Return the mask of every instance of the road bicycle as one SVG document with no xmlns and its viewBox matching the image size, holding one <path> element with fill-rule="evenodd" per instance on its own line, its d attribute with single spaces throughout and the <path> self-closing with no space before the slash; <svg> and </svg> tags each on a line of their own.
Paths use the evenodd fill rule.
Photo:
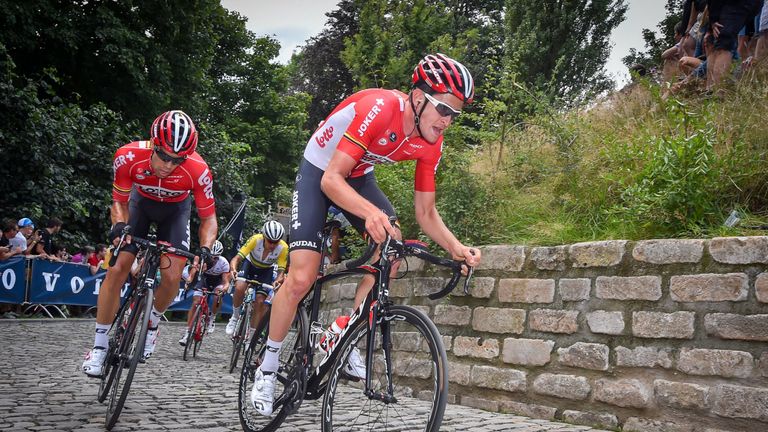
<svg viewBox="0 0 768 432">
<path fill-rule="evenodd" d="M 202 343 L 204 337 L 208 332 L 208 324 L 210 319 L 216 319 L 212 316 L 209 304 L 209 296 L 218 297 L 213 301 L 221 301 L 222 293 L 216 293 L 208 289 L 208 287 L 203 287 L 200 302 L 196 305 L 193 313 L 193 317 L 187 329 L 187 341 L 184 347 L 183 356 L 183 360 L 187 361 L 189 351 L 192 346 L 192 357 L 196 358 L 199 348 Z"/>
<path fill-rule="evenodd" d="M 148 239 L 132 237 L 132 242 L 145 252 L 141 268 L 133 282 L 129 286 L 128 290 L 109 331 L 110 336 L 107 354 L 99 388 L 98 401 L 102 402 L 109 398 L 106 416 L 106 429 L 110 430 L 114 427 L 125 404 L 138 363 L 143 362 L 143 353 L 154 297 L 154 290 L 157 284 L 157 276 L 161 256 L 166 253 L 194 259 L 193 254 L 176 248 L 166 242 L 157 242 L 153 235 Z M 126 226 L 109 264 L 113 265 L 126 237 L 130 232 L 130 227 Z"/>
<path fill-rule="evenodd" d="M 261 287 L 267 290 L 271 294 L 266 298 L 270 298 L 274 292 L 274 286 L 259 281 L 246 279 L 247 288 L 241 309 L 240 317 L 237 322 L 232 338 L 233 346 L 229 368 L 229 373 L 233 372 L 237 366 L 239 357 L 245 353 L 246 347 L 251 335 L 251 316 L 254 311 L 253 303 L 255 299 L 257 288 Z M 266 299 L 264 305 L 269 305 Z"/>
<path fill-rule="evenodd" d="M 411 306 L 394 304 L 389 297 L 390 270 L 394 261 L 410 256 L 451 269 L 451 279 L 441 290 L 427 296 L 434 301 L 450 293 L 459 282 L 463 263 L 434 256 L 418 245 L 387 238 L 378 249 L 380 254 L 373 264 L 366 264 L 376 251 L 376 245 L 370 245 L 361 258 L 344 264 L 342 270 L 318 278 L 312 288 L 299 304 L 288 335 L 284 340 L 280 354 L 272 416 L 260 416 L 251 405 L 250 394 L 255 374 L 265 350 L 268 331 L 269 314 L 261 321 L 245 353 L 238 390 L 238 407 L 241 426 L 248 432 L 277 430 L 287 416 L 297 411 L 305 400 L 316 400 L 322 397 L 321 426 L 323 431 L 393 430 L 400 431 L 436 431 L 440 428 L 448 394 L 447 358 L 440 334 L 432 321 L 420 310 Z M 314 355 L 318 339 L 327 327 L 318 321 L 322 285 L 337 278 L 370 273 L 377 280 L 367 298 L 352 314 L 349 321 L 324 357 Z M 363 353 L 367 371 L 365 381 L 345 374 L 344 366 L 354 348 Z M 470 267 L 463 287 L 466 293 L 472 272 Z M 330 231 L 327 225 L 323 232 L 323 245 L 327 244 L 327 237 Z"/>
</svg>

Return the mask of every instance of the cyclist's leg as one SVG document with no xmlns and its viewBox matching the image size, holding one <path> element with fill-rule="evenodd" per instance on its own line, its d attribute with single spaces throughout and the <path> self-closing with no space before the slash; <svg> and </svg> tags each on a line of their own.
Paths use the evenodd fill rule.
<svg viewBox="0 0 768 432">
<path fill-rule="evenodd" d="M 193 296 L 192 303 L 188 311 L 187 324 L 188 328 L 191 324 L 195 310 L 196 306 L 200 303 L 200 300 L 202 296 L 202 292 L 200 290 L 196 289 L 194 290 Z"/>
<path fill-rule="evenodd" d="M 379 208 L 387 215 L 396 217 L 396 213 L 390 201 L 378 186 L 373 171 L 363 176 L 347 180 L 349 185 L 362 196 Z M 370 291 L 375 282 L 374 275 L 365 275 L 358 284 L 355 295 L 354 309 L 358 308 Z M 342 209 L 341 210 L 350 223 L 359 233 L 363 233 L 365 229 L 365 221 L 353 214 Z M 399 262 L 393 263 L 391 275 L 395 275 L 399 266 Z M 401 233 L 398 226 L 396 230 L 397 234 L 397 241 L 402 239 Z M 378 253 L 373 258 L 377 259 Z"/>
<path fill-rule="evenodd" d="M 258 324 L 266 312 L 266 307 L 264 301 L 269 294 L 269 291 L 260 286 L 256 288 L 256 295 L 253 302 L 254 312 L 251 317 L 250 326 L 251 329 L 255 329 Z M 273 271 L 272 267 L 264 268 L 260 268 L 252 267 L 250 280 L 256 280 L 262 283 L 273 284 Z"/>
</svg>

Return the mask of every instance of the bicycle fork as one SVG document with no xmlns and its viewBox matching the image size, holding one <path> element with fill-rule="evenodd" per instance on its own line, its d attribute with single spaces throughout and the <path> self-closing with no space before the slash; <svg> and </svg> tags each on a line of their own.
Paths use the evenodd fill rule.
<svg viewBox="0 0 768 432">
<path fill-rule="evenodd" d="M 397 399 L 394 395 L 394 391 L 392 377 L 392 364 L 391 351 L 393 347 L 390 324 L 388 320 L 381 318 L 384 314 L 381 313 L 382 306 L 378 301 L 372 305 L 368 324 L 369 328 L 367 339 L 366 366 L 367 373 L 366 374 L 364 394 L 370 399 L 380 401 L 386 404 L 397 403 Z M 382 349 L 384 356 L 384 364 L 387 386 L 386 392 L 377 392 L 372 389 L 372 373 L 374 362 L 374 352 L 377 328 L 381 326 Z"/>
</svg>

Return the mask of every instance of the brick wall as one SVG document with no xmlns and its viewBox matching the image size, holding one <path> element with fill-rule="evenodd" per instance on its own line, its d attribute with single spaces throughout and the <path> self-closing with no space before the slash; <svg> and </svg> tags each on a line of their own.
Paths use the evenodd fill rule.
<svg viewBox="0 0 768 432">
<path fill-rule="evenodd" d="M 484 246 L 482 266 L 476 271 L 469 297 L 456 290 L 451 297 L 435 302 L 425 297 L 445 284 L 447 273 L 411 260 L 407 276 L 392 283 L 390 294 L 396 301 L 418 306 L 432 318 L 440 330 L 448 352 L 451 401 L 485 409 L 628 431 L 768 431 L 768 270 L 768 236 L 694 240 L 603 241 L 553 247 Z M 338 305 L 331 314 L 351 305 L 355 284 L 348 281 L 326 288 L 325 299 Z"/>
</svg>

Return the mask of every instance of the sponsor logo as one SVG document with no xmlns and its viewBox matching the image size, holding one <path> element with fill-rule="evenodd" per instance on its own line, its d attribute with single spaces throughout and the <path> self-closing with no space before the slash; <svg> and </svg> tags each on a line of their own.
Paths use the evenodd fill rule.
<svg viewBox="0 0 768 432">
<path fill-rule="evenodd" d="M 130 151 L 125 155 L 121 155 L 115 158 L 114 162 L 113 163 L 113 170 L 115 171 L 126 164 L 127 163 L 131 161 L 135 158 L 135 155 Z"/>
<path fill-rule="evenodd" d="M 378 144 L 383 146 L 387 144 L 387 140 L 386 138 L 382 138 L 378 140 Z"/>
<path fill-rule="evenodd" d="M 409 142 L 410 149 L 411 148 L 416 149 L 420 149 L 424 147 L 423 145 L 411 143 Z"/>
<path fill-rule="evenodd" d="M 150 186 L 146 185 L 136 184 L 138 188 L 147 194 L 154 195 L 158 197 L 163 199 L 177 197 L 187 193 L 188 191 L 169 190 L 158 186 Z"/>
<path fill-rule="evenodd" d="M 208 169 L 206 168 L 198 179 L 198 184 L 204 188 L 205 197 L 209 199 L 213 199 L 213 181 Z"/>
<path fill-rule="evenodd" d="M 378 155 L 368 152 L 363 155 L 363 156 L 360 160 L 360 164 L 369 164 L 373 165 L 378 164 L 391 164 L 395 163 L 395 161 L 385 156 Z"/>
<path fill-rule="evenodd" d="M 392 142 L 396 142 L 397 138 L 397 136 L 395 132 L 391 132 L 389 135 L 389 140 Z"/>
<path fill-rule="evenodd" d="M 315 140 L 321 148 L 325 148 L 329 141 L 332 139 L 333 135 L 334 127 L 330 126 L 321 132 L 323 134 L 315 134 Z"/>
<path fill-rule="evenodd" d="M 317 248 L 317 243 L 312 241 L 301 240 L 299 241 L 294 241 L 290 243 L 290 248 L 292 249 L 298 247 L 306 247 Z"/>
<path fill-rule="evenodd" d="M 373 106 L 364 119 L 362 123 L 359 127 L 357 132 L 361 138 L 372 122 L 381 111 L 380 106 L 385 104 L 383 99 L 376 99 L 376 105 Z"/>
<path fill-rule="evenodd" d="M 140 180 L 144 180 L 145 178 L 145 176 L 140 173 L 138 173 L 135 175 L 136 179 Z"/>
<path fill-rule="evenodd" d="M 293 191 L 292 199 L 291 216 L 292 227 L 295 231 L 302 225 L 298 220 L 299 215 L 298 202 L 299 195 L 297 190 Z"/>
</svg>

